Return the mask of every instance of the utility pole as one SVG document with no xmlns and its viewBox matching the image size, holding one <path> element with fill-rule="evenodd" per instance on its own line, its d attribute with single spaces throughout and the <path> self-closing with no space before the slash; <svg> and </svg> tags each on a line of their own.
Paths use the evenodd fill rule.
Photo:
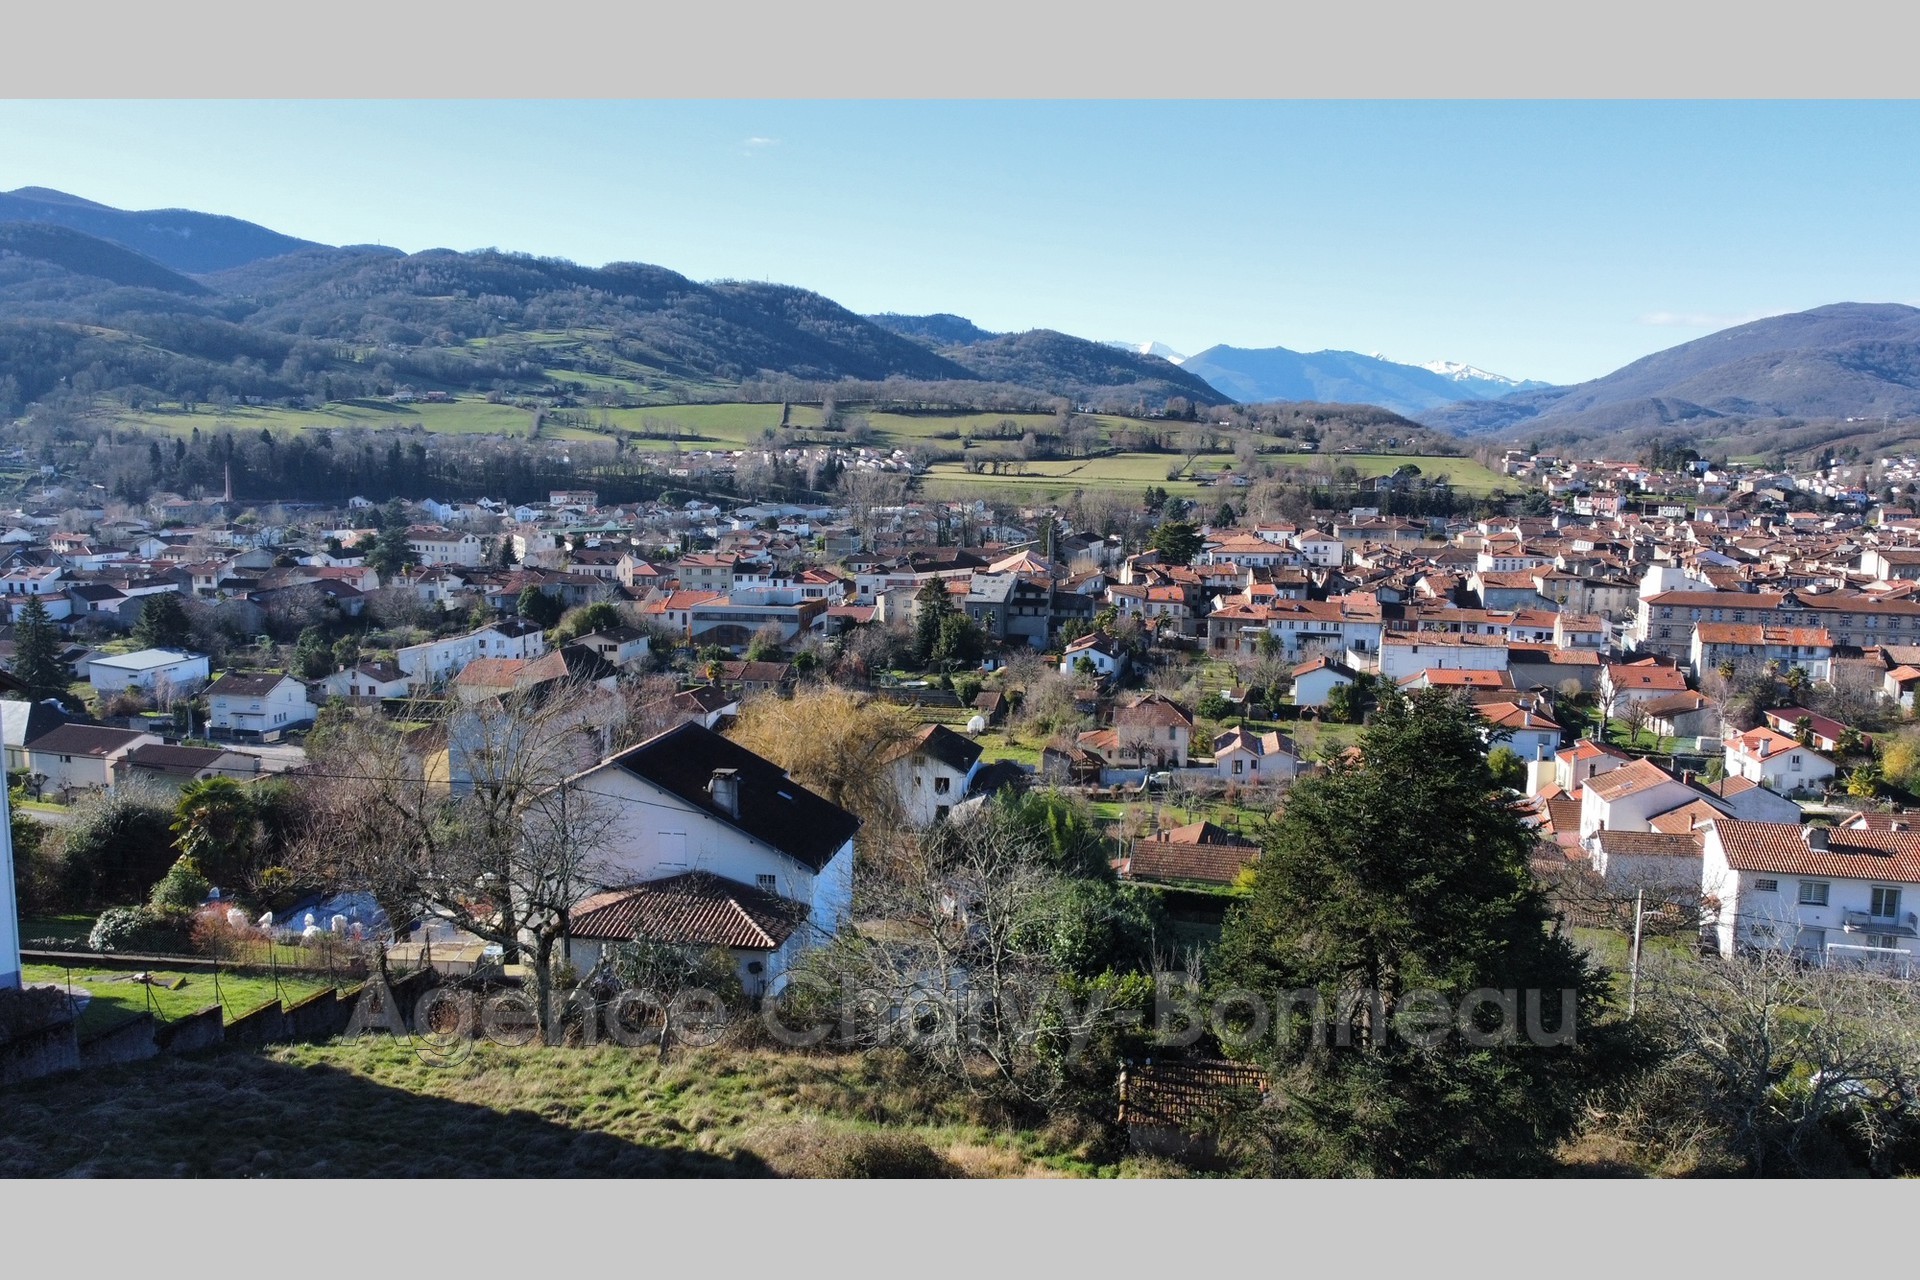
<svg viewBox="0 0 1920 1280">
<path fill-rule="evenodd" d="M 1630 975 L 1628 1015 L 1630 1019 L 1634 1016 L 1637 1002 L 1637 987 L 1642 945 L 1642 935 L 1644 888 L 1636 891 L 1634 927 L 1630 959 Z"/>
</svg>

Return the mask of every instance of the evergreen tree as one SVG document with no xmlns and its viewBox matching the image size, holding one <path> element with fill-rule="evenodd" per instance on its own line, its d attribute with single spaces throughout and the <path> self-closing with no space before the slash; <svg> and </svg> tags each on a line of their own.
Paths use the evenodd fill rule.
<svg viewBox="0 0 1920 1280">
<path fill-rule="evenodd" d="M 916 663 L 923 666 L 933 661 L 938 648 L 945 619 L 956 612 L 943 580 L 930 577 L 917 592 L 914 635 L 914 654 Z"/>
<path fill-rule="evenodd" d="M 1482 754 L 1478 716 L 1467 701 L 1441 689 L 1385 697 L 1375 722 L 1360 738 L 1360 758 L 1331 761 L 1326 774 L 1297 782 L 1255 865 L 1251 894 L 1227 916 L 1212 978 L 1218 987 L 1286 997 L 1274 1026 L 1244 1051 L 1270 1070 L 1278 1103 L 1257 1113 L 1281 1171 L 1307 1176 L 1515 1175 L 1547 1168 L 1553 1146 L 1572 1133 L 1588 1096 L 1618 1079 L 1634 1060 L 1623 1031 L 1598 1021 L 1607 1006 L 1606 979 L 1563 934 L 1528 866 L 1534 837 L 1497 789 Z M 1506 1042 L 1488 1036 L 1502 1020 L 1499 1005 L 1475 1003 L 1482 992 L 1514 992 Z M 1311 1025 L 1314 992 L 1329 1020 L 1317 1035 Z"/>
<path fill-rule="evenodd" d="M 941 620 L 932 658 L 937 664 L 946 665 L 974 666 L 978 664 L 984 652 L 984 636 L 972 619 L 957 610 L 950 610 Z"/>
<path fill-rule="evenodd" d="M 132 634 L 135 641 L 143 648 L 184 649 L 191 643 L 191 625 L 178 592 L 169 591 L 150 596 L 144 603 Z"/>
<path fill-rule="evenodd" d="M 1190 522 L 1182 520 L 1167 520 L 1156 528 L 1151 541 L 1152 549 L 1158 552 L 1163 563 L 1174 565 L 1188 565 L 1202 548 L 1203 542 L 1197 528 Z"/>
<path fill-rule="evenodd" d="M 527 586 L 518 597 L 517 608 L 520 615 L 544 629 L 550 629 L 557 625 L 564 612 L 564 605 L 557 599 L 534 586 Z"/>
<path fill-rule="evenodd" d="M 293 659 L 294 666 L 302 679 L 317 680 L 328 674 L 333 665 L 333 647 L 326 634 L 325 628 L 318 625 L 313 625 L 303 629 L 298 638 Z"/>
<path fill-rule="evenodd" d="M 34 701 L 65 696 L 69 680 L 59 661 L 60 637 L 40 598 L 31 596 L 21 612 L 15 631 L 16 647 L 14 674 L 26 685 L 29 699 Z"/>
</svg>

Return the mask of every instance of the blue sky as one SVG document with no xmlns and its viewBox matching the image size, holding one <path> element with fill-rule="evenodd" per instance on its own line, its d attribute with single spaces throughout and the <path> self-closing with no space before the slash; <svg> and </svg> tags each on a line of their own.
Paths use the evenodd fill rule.
<svg viewBox="0 0 1920 1280">
<path fill-rule="evenodd" d="M 320 242 L 521 250 L 585 261 L 648 260 L 699 278 L 764 278 L 816 289 L 859 311 L 953 311 L 995 331 L 1047 327 L 1094 338 L 1159 339 L 1188 354 L 1210 344 L 1375 350 L 1400 360 L 1457 359 L 1513 376 L 1575 382 L 1733 322 L 1842 300 L 1920 303 L 1920 242 L 1910 231 L 1920 199 L 1920 104 L 1826 103 L 82 102 L 0 101 L 0 189 L 45 185 L 125 208 L 188 207 L 238 216 Z"/>
</svg>

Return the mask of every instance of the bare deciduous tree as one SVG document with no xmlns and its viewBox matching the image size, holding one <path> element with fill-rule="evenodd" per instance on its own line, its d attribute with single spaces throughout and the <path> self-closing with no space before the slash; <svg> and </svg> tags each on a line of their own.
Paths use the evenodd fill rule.
<svg viewBox="0 0 1920 1280">
<path fill-rule="evenodd" d="M 1885 1172 L 1895 1142 L 1914 1133 L 1920 1101 L 1920 1005 L 1910 981 L 1838 966 L 1815 967 L 1783 949 L 1756 951 L 1712 962 L 1653 954 L 1643 966 L 1642 1001 L 1651 1023 L 1675 1051 L 1669 1067 L 1692 1087 L 1682 1093 L 1687 1108 L 1712 1120 L 1755 1175 L 1832 1173 L 1843 1169 L 1848 1159 L 1836 1136 L 1845 1133 L 1878 1172 Z"/>
<path fill-rule="evenodd" d="M 979 1088 L 986 1080 L 1043 1098 L 1054 1085 L 1036 1060 L 1044 1040 L 1086 1035 L 1101 1013 L 1093 1004 L 1075 1010 L 1059 999 L 1061 971 L 1047 952 L 1046 930 L 1034 928 L 1034 909 L 1061 881 L 1035 835 L 991 805 L 976 814 L 940 825 L 897 848 L 889 864 L 857 885 L 855 914 L 871 924 L 809 955 L 808 973 L 843 993 L 852 993 L 862 1008 L 845 1025 L 858 1045 L 900 1045 L 963 1088 Z"/>
<path fill-rule="evenodd" d="M 298 855 L 302 867 L 330 886 L 369 889 L 396 921 L 424 915 L 501 946 L 508 961 L 524 955 L 535 980 L 537 1014 L 550 1037 L 555 1031 L 551 998 L 553 949 L 566 932 L 571 906 L 600 884 L 601 865 L 616 823 L 611 801 L 561 783 L 600 755 L 608 695 L 591 685 L 562 685 L 530 696 L 486 700 L 445 709 L 418 704 L 407 717 L 428 722 L 432 749 L 423 750 L 378 719 L 362 716 L 337 729 L 314 756 L 308 780 L 312 822 Z"/>
</svg>

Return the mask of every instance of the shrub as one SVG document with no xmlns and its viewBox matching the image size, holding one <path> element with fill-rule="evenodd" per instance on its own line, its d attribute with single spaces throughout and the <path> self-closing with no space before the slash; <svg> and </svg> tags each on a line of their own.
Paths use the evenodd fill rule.
<svg viewBox="0 0 1920 1280">
<path fill-rule="evenodd" d="M 74 822 L 60 832 L 61 896 L 69 905 L 101 905 L 144 897 L 158 878 L 164 876 L 176 857 L 169 809 L 136 797 L 123 789 L 84 801 Z"/>
<path fill-rule="evenodd" d="M 190 857 L 181 855 L 152 889 L 149 901 L 153 908 L 178 908 L 191 910 L 205 901 L 211 886 Z"/>
<path fill-rule="evenodd" d="M 114 907 L 102 912 L 89 937 L 89 949 L 105 952 L 182 952 L 190 945 L 193 920 L 191 913 L 177 907 Z"/>
<path fill-rule="evenodd" d="M 146 909 L 141 907 L 116 907 L 103 911 L 95 922 L 88 941 L 89 948 L 95 951 L 109 952 L 135 949 L 135 942 L 147 925 L 148 917 Z"/>
<path fill-rule="evenodd" d="M 817 1121 L 781 1126 L 750 1145 L 783 1176 L 814 1179 L 887 1178 L 951 1178 L 957 1175 L 954 1167 L 917 1135 L 887 1132 L 863 1132 L 829 1128 Z"/>
<path fill-rule="evenodd" d="M 1202 718 L 1212 720 L 1224 720 L 1232 712 L 1232 706 L 1220 692 L 1211 692 L 1201 699 L 1198 705 L 1198 713 Z"/>
<path fill-rule="evenodd" d="M 952 678 L 952 689 L 963 706 L 971 706 L 982 690 L 982 681 L 977 677 L 969 675 L 963 675 Z"/>
</svg>

